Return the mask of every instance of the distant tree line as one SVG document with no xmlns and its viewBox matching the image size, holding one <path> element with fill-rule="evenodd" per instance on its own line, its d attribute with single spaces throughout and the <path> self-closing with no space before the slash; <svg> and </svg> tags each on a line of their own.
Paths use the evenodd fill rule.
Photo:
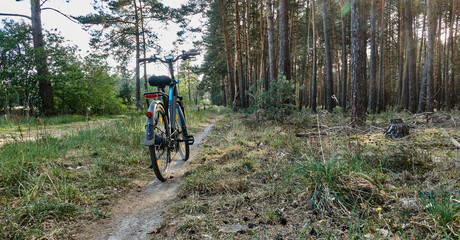
<svg viewBox="0 0 460 240">
<path fill-rule="evenodd" d="M 211 86 L 211 93 L 214 103 L 232 106 L 236 108 L 249 108 L 259 104 L 257 94 L 264 94 L 273 86 L 279 87 L 281 76 L 287 79 L 286 84 L 294 85 L 290 93 L 291 99 L 278 98 L 278 103 L 295 105 L 298 110 L 308 106 L 313 113 L 320 106 L 331 113 L 337 105 L 346 110 L 350 107 L 353 117 L 352 122 L 358 125 L 364 124 L 366 112 L 380 112 L 390 108 L 409 111 L 413 113 L 458 108 L 460 104 L 460 80 L 456 70 L 459 64 L 458 10 L 459 0 L 344 0 L 336 1 L 314 0 L 215 0 L 207 1 L 210 5 L 207 12 L 209 23 L 204 41 L 208 52 L 203 68 L 204 84 Z"/>
<path fill-rule="evenodd" d="M 123 87 L 121 78 L 110 73 L 110 69 L 103 55 L 90 54 L 82 59 L 77 53 L 79 49 L 75 46 L 67 46 L 62 36 L 53 32 L 44 32 L 44 39 L 46 45 L 40 49 L 34 48 L 31 26 L 23 22 L 15 22 L 11 20 L 2 21 L 3 26 L 0 30 L 0 111 L 8 115 L 16 109 L 20 113 L 25 115 L 34 114 L 49 114 L 49 112 L 41 112 L 42 101 L 40 95 L 40 80 L 34 59 L 41 55 L 47 56 L 47 78 L 52 85 L 53 114 L 112 114 L 119 113 L 127 108 L 123 101 L 130 102 L 131 94 L 129 87 Z"/>
<path fill-rule="evenodd" d="M 84 75 L 99 73 L 101 80 L 95 79 L 90 83 L 94 90 L 102 94 L 110 93 L 114 96 L 118 95 L 125 105 L 130 105 L 134 103 L 139 110 L 144 103 L 141 98 L 141 70 L 138 64 L 135 69 L 135 88 L 133 92 L 129 78 L 132 72 L 127 65 L 136 58 L 146 57 L 147 49 L 160 49 L 153 26 L 158 22 L 172 21 L 179 24 L 183 29 L 178 35 L 182 41 L 187 32 L 194 32 L 199 30 L 188 27 L 189 20 L 186 16 L 199 12 L 206 4 L 196 1 L 192 1 L 178 9 L 174 9 L 167 7 L 155 0 L 96 0 L 92 2 L 97 13 L 84 16 L 73 16 L 67 15 L 51 7 L 46 7 L 48 0 L 23 0 L 30 1 L 31 15 L 26 15 L 0 12 L 0 16 L 19 17 L 30 21 L 30 25 L 21 23 L 5 22 L 1 38 L 6 41 L 0 43 L 2 58 L 0 63 L 2 96 L 0 106 L 0 111 L 9 112 L 11 108 L 20 107 L 47 115 L 52 115 L 64 112 L 78 113 L 83 112 L 99 112 L 100 100 L 108 104 L 113 98 L 102 98 L 98 95 L 92 95 L 92 91 L 78 91 L 78 87 L 85 86 L 80 82 L 74 86 L 70 83 L 64 84 L 55 76 L 69 76 L 66 71 L 74 71 L 72 77 L 78 77 L 76 65 L 80 67 L 82 80 L 88 81 L 92 76 Z M 59 13 L 71 21 L 77 21 L 87 27 L 92 36 L 90 44 L 94 53 L 84 59 L 78 59 L 75 48 L 69 48 L 63 47 L 62 40 L 56 41 L 50 33 L 43 32 L 41 20 L 41 13 L 45 10 L 52 10 Z M 23 58 L 27 59 L 28 68 L 23 68 L 17 71 L 24 71 L 31 81 L 14 80 L 16 72 L 11 71 L 13 65 L 22 67 L 17 61 Z M 62 67 L 68 63 L 55 58 L 54 52 L 62 48 L 67 52 L 72 68 Z M 110 56 L 120 63 L 112 72 L 118 72 L 122 77 L 113 76 L 109 75 L 109 68 L 105 60 Z M 62 104 L 71 101 L 68 99 L 77 94 L 80 100 L 80 104 L 68 104 L 64 109 Z M 9 31 L 13 29 L 18 31 L 21 26 L 23 30 L 20 34 L 26 34 L 29 38 L 23 39 Z M 145 91 L 147 87 L 146 66 L 144 66 L 143 83 Z M 60 87 L 68 88 L 65 97 L 60 95 L 61 91 Z M 110 77 L 113 86 L 107 89 L 105 84 Z M 96 102 L 96 104 L 81 103 L 86 100 Z M 22 45 L 20 49 L 14 45 L 16 41 Z M 92 65 L 99 70 L 85 69 Z M 135 95 L 135 101 L 131 100 L 131 94 Z M 113 87 L 117 89 L 118 93 L 112 92 Z M 23 88 L 27 81 L 28 89 Z M 117 100 L 113 105 L 119 107 Z M 71 91 L 72 87 L 76 87 L 75 91 Z"/>
</svg>

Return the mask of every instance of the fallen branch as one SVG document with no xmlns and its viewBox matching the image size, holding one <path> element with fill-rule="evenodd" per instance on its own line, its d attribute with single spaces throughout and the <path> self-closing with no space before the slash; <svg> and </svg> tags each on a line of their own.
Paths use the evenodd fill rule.
<svg viewBox="0 0 460 240">
<path fill-rule="evenodd" d="M 384 130 L 386 129 L 382 128 L 372 125 L 369 126 L 372 128 L 374 128 L 382 131 L 386 131 Z"/>
<path fill-rule="evenodd" d="M 460 148 L 460 143 L 452 137 L 442 128 L 441 129 L 443 136 L 448 137 L 446 138 L 450 138 L 449 139 L 454 146 L 456 146 L 456 148 Z"/>
<path fill-rule="evenodd" d="M 327 131 L 337 129 L 343 130 L 344 129 L 348 129 L 352 130 L 353 129 L 349 126 L 336 126 L 334 127 L 330 127 L 323 130 L 323 131 Z"/>
<path fill-rule="evenodd" d="M 306 137 L 322 135 L 327 135 L 327 133 L 323 132 L 318 133 L 316 132 L 309 132 L 307 133 L 296 133 L 295 136 L 298 137 Z"/>
</svg>

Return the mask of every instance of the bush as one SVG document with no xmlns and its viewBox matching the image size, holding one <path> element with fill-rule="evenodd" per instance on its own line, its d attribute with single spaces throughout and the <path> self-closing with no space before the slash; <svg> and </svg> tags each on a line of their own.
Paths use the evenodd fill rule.
<svg viewBox="0 0 460 240">
<path fill-rule="evenodd" d="M 252 87 L 250 89 L 250 94 L 254 99 L 251 104 L 249 111 L 257 114 L 257 116 L 261 115 L 270 119 L 281 120 L 287 116 L 295 112 L 296 107 L 293 103 L 295 102 L 295 95 L 293 94 L 295 91 L 295 85 L 287 80 L 285 76 L 280 75 L 277 81 L 271 83 L 270 88 L 266 91 Z M 260 80 L 258 86 L 262 86 L 264 84 Z"/>
</svg>

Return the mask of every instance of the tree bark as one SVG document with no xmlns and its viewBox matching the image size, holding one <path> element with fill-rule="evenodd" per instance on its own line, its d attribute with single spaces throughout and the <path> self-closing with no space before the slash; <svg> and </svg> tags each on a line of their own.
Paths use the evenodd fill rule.
<svg viewBox="0 0 460 240">
<path fill-rule="evenodd" d="M 408 101 L 405 101 L 404 96 L 404 83 L 406 82 L 403 76 L 404 76 L 404 65 L 405 67 L 404 58 L 404 38 L 403 33 L 404 35 L 403 26 L 404 25 L 403 18 L 403 1 L 398 2 L 400 3 L 398 10 L 398 20 L 399 18 L 398 25 L 398 69 L 399 71 L 398 78 L 397 103 L 398 104 L 400 108 L 405 108 L 407 104 Z"/>
<path fill-rule="evenodd" d="M 370 112 L 376 112 L 376 84 L 375 86 L 376 78 L 377 53 L 376 44 L 376 9 L 377 7 L 376 0 L 371 0 L 371 6 L 370 29 L 370 52 L 369 75 L 369 90 L 368 92 L 369 96 L 368 107 Z"/>
<path fill-rule="evenodd" d="M 434 48 L 435 36 L 437 25 L 437 20 L 435 12 L 436 5 L 436 0 L 427 0 L 428 24 L 428 36 L 427 43 L 426 62 L 424 68 L 424 72 L 420 89 L 419 102 L 417 112 L 421 112 L 425 111 L 432 112 L 433 110 L 432 87 L 433 77 L 433 72 Z M 424 109 L 424 103 L 426 103 L 426 107 Z M 425 91 L 426 93 L 426 99 L 425 96 Z"/>
<path fill-rule="evenodd" d="M 444 93 L 445 109 L 446 111 L 450 111 L 450 103 L 449 78 L 449 60 L 450 54 L 449 49 L 451 45 L 453 34 L 453 28 L 455 13 L 455 1 L 453 1 L 451 6 L 450 15 L 451 13 L 450 20 L 449 37 L 445 47 L 445 63 L 444 68 L 445 72 L 444 73 Z"/>
<path fill-rule="evenodd" d="M 146 47 L 147 43 L 146 45 L 145 27 L 143 9 L 142 4 L 142 0 L 140 0 L 139 3 L 140 18 L 141 22 L 142 39 L 143 43 L 142 46 L 143 58 L 146 58 L 147 51 Z M 143 68 L 144 72 L 144 90 L 146 91 L 148 90 L 147 77 L 147 66 L 145 63 Z"/>
<path fill-rule="evenodd" d="M 313 46 L 313 54 L 312 73 L 311 94 L 311 98 L 310 102 L 311 106 L 311 112 L 316 114 L 317 110 L 317 100 L 316 102 L 317 96 L 317 45 L 316 43 L 317 41 L 316 20 L 316 6 L 315 4 L 316 0 L 312 0 L 312 14 Z"/>
<path fill-rule="evenodd" d="M 137 4 L 137 0 L 133 0 L 133 4 L 135 12 L 135 31 L 136 51 L 135 56 L 136 54 L 136 59 L 140 59 L 140 44 L 139 23 L 139 17 Z M 139 111 L 142 107 L 142 105 L 140 101 L 140 68 L 139 64 L 136 64 L 135 74 L 136 96 L 135 95 L 136 105 L 136 106 Z"/>
<path fill-rule="evenodd" d="M 266 91 L 267 89 L 268 91 L 268 82 L 265 76 L 264 77 L 265 69 L 265 33 L 264 35 L 265 30 L 264 25 L 264 10 L 263 12 L 264 7 L 263 0 L 260 0 L 260 4 L 259 2 L 260 8 L 260 34 L 261 49 L 260 52 L 260 66 L 259 79 L 263 79 L 263 85 Z"/>
<path fill-rule="evenodd" d="M 440 91 L 442 82 L 442 59 L 441 61 L 442 55 L 442 45 L 441 41 L 442 23 L 442 17 L 443 13 L 442 12 L 436 15 L 439 15 L 438 22 L 438 27 L 437 29 L 438 33 L 434 35 L 437 35 L 437 41 L 435 41 L 437 45 L 437 50 L 435 55 L 436 59 L 436 63 L 434 69 L 436 69 L 436 77 L 434 77 L 431 83 L 432 84 L 431 88 L 432 92 L 433 104 L 433 108 L 439 109 L 439 104 L 440 104 L 442 100 L 441 96 L 443 92 Z"/>
<path fill-rule="evenodd" d="M 424 47 L 425 41 L 424 32 L 425 34 L 426 24 L 426 12 L 423 12 L 423 17 L 422 30 L 420 38 L 420 44 L 418 56 L 417 71 L 417 83 L 416 83 L 418 87 L 417 89 L 417 93 L 421 92 L 420 91 L 419 87 L 420 88 L 422 76 L 422 67 L 421 60 L 423 56 L 422 51 Z"/>
<path fill-rule="evenodd" d="M 351 103 L 351 110 L 352 116 L 351 122 L 353 126 L 363 126 L 366 121 L 366 54 L 366 12 L 365 4 L 366 0 L 352 0 L 351 3 L 351 67 L 351 90 L 352 94 Z"/>
<path fill-rule="evenodd" d="M 53 115 L 55 112 L 54 106 L 53 91 L 49 73 L 47 60 L 47 56 L 46 52 L 44 48 L 44 43 L 41 20 L 41 11 L 40 0 L 31 0 L 31 16 L 32 28 L 33 42 L 35 53 L 35 64 L 37 73 L 37 77 L 39 88 L 39 95 L 41 102 L 41 111 L 46 115 Z"/>
<path fill-rule="evenodd" d="M 289 81 L 290 77 L 290 67 L 289 44 L 289 31 L 288 4 L 288 0 L 279 0 L 279 66 L 278 71 L 279 75 L 284 75 Z"/>
<path fill-rule="evenodd" d="M 379 75 L 378 80 L 377 101 L 377 113 L 381 113 L 380 112 L 385 110 L 385 92 L 384 67 L 383 62 L 384 56 L 384 37 L 383 30 L 385 29 L 384 22 L 384 15 L 385 1 L 381 0 L 381 18 L 380 27 L 381 31 L 380 40 L 380 44 L 379 65 Z"/>
<path fill-rule="evenodd" d="M 234 101 L 235 93 L 235 86 L 233 72 L 234 72 L 232 64 L 233 61 L 230 49 L 229 42 L 229 35 L 227 25 L 228 27 L 228 23 L 227 21 L 224 0 L 220 0 L 220 11 L 222 23 L 223 32 L 224 36 L 224 46 L 226 59 L 227 73 L 227 77 L 228 87 L 227 92 L 231 95 L 227 97 L 230 98 L 232 102 Z M 228 99 L 225 100 L 228 101 Z"/>
<path fill-rule="evenodd" d="M 311 48 L 310 43 L 310 36 L 311 36 L 310 32 L 311 28 L 310 29 L 311 21 L 311 15 L 310 0 L 307 0 L 307 5 L 305 17 L 305 23 L 307 31 L 306 32 L 306 44 L 307 48 L 305 50 L 305 65 L 303 69 L 304 70 L 303 85 L 304 86 L 303 93 L 303 106 L 307 107 L 309 103 L 309 83 L 308 78 L 309 80 L 308 68 L 310 61 L 310 56 L 309 52 Z"/>
<path fill-rule="evenodd" d="M 407 73 L 406 71 L 407 76 L 408 86 L 407 92 L 408 96 L 408 100 L 407 109 L 411 112 L 415 112 L 416 102 L 416 95 L 415 89 L 416 89 L 415 85 L 416 81 L 416 59 L 415 46 L 413 36 L 413 17 L 412 4 L 412 0 L 405 0 L 405 29 L 406 45 L 406 49 Z"/>
<path fill-rule="evenodd" d="M 250 39 L 251 31 L 251 27 L 250 29 L 251 24 L 250 11 L 251 11 L 250 6 L 250 0 L 246 0 L 246 5 L 247 3 L 246 10 L 246 22 L 247 20 L 246 26 L 247 30 L 246 41 L 246 49 L 247 69 L 247 76 L 248 74 L 247 80 L 248 80 L 246 84 L 245 90 L 248 91 L 251 84 L 252 86 L 253 82 L 253 78 L 254 80 L 253 72 L 251 49 L 251 37 Z M 246 101 L 246 106 L 244 107 L 249 107 L 249 96 L 246 96 L 245 103 Z"/>
<path fill-rule="evenodd" d="M 347 53 L 346 48 L 347 50 L 346 38 L 347 34 L 346 33 L 346 24 L 345 15 L 342 11 L 341 17 L 342 35 L 342 77 L 340 101 L 341 107 L 344 110 L 346 110 L 347 90 L 347 74 L 348 76 L 347 70 L 348 66 L 347 61 Z M 341 4 L 342 10 L 344 7 L 344 2 L 345 1 L 341 0 Z"/>
<path fill-rule="evenodd" d="M 276 55 L 275 57 L 276 52 L 275 33 L 274 24 L 274 20 L 272 8 L 272 0 L 266 0 L 266 6 L 267 24 L 268 42 L 269 64 L 269 83 L 272 83 L 276 78 Z"/>
<path fill-rule="evenodd" d="M 239 12 L 239 0 L 236 0 L 235 3 L 235 70 L 234 68 L 235 73 L 234 75 L 235 79 L 235 83 L 238 83 L 239 87 L 239 107 L 244 108 L 246 104 L 245 103 L 245 90 L 244 81 L 243 70 L 242 61 L 241 40 L 240 42 L 241 30 Z"/>
<path fill-rule="evenodd" d="M 450 100 L 454 103 L 458 103 L 460 99 L 459 96 L 459 94 L 452 94 L 452 93 L 456 93 L 458 92 L 456 88 L 456 86 L 457 86 L 455 82 L 456 70 L 455 65 L 456 67 L 455 61 L 456 57 L 455 56 L 456 45 L 456 41 L 452 41 L 450 48 L 451 46 L 451 70 L 452 72 L 450 81 L 451 83 L 451 92 Z M 458 21 L 456 17 L 456 12 L 454 11 L 456 27 L 454 28 L 455 30 L 455 32 L 453 36 L 453 39 L 457 39 L 458 25 Z M 460 103 L 458 106 L 460 110 Z"/>
<path fill-rule="evenodd" d="M 326 79 L 326 96 L 325 94 L 326 102 L 326 109 L 328 112 L 332 112 L 335 106 L 333 97 L 334 93 L 333 87 L 334 88 L 332 69 L 332 59 L 331 54 L 329 34 L 328 32 L 329 26 L 327 17 L 328 11 L 327 0 L 323 0 L 322 4 L 323 12 L 323 24 L 324 34 L 325 56 Z"/>
</svg>

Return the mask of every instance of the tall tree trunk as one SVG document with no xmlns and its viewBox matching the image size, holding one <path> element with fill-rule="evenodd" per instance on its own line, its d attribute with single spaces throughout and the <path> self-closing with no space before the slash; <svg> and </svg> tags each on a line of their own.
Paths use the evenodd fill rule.
<svg viewBox="0 0 460 240">
<path fill-rule="evenodd" d="M 449 68 L 450 46 L 452 45 L 453 31 L 453 27 L 455 15 L 455 1 L 452 1 L 451 6 L 450 15 L 451 13 L 450 20 L 449 37 L 445 47 L 445 62 L 444 85 L 445 109 L 446 111 L 450 111 L 450 102 L 449 75 Z M 454 67 L 456 66 L 451 66 Z"/>
<path fill-rule="evenodd" d="M 369 75 L 369 90 L 368 92 L 369 96 L 368 107 L 370 112 L 375 112 L 376 108 L 376 88 L 375 84 L 376 80 L 377 53 L 376 44 L 376 20 L 377 22 L 376 15 L 377 7 L 376 0 L 371 0 L 371 6 L 370 29 L 370 52 Z"/>
<path fill-rule="evenodd" d="M 325 56 L 326 79 L 326 92 L 325 96 L 326 104 L 326 109 L 328 112 L 332 112 L 335 106 L 333 98 L 332 98 L 334 94 L 333 88 L 334 88 L 333 82 L 332 65 L 332 61 L 330 45 L 330 41 L 328 33 L 328 21 L 327 17 L 328 11 L 327 0 L 323 0 L 322 4 L 323 12 L 323 26 L 324 34 Z"/>
<path fill-rule="evenodd" d="M 399 18 L 398 25 L 398 71 L 398 78 L 397 103 L 400 108 L 405 108 L 407 103 L 404 98 L 404 90 L 403 92 L 404 84 L 404 69 L 405 64 L 404 59 L 404 41 L 403 32 L 404 34 L 403 27 L 404 23 L 403 18 L 403 1 L 399 1 L 398 16 L 398 20 Z"/>
<path fill-rule="evenodd" d="M 385 102 L 385 98 L 384 100 L 385 94 L 384 67 L 383 62 L 384 56 L 384 28 L 385 30 L 384 21 L 384 14 L 385 4 L 384 0 L 381 0 L 381 7 L 380 36 L 380 44 L 379 65 L 379 72 L 378 81 L 377 102 L 377 113 L 379 113 L 384 110 Z"/>
<path fill-rule="evenodd" d="M 260 0 L 260 4 L 259 2 L 260 8 L 260 34 L 261 49 L 260 52 L 260 66 L 259 79 L 263 79 L 263 85 L 266 91 L 267 89 L 268 91 L 268 79 L 264 76 L 265 68 L 265 41 L 264 14 L 264 7 L 263 0 Z"/>
<path fill-rule="evenodd" d="M 145 28 L 144 17 L 143 13 L 142 0 L 140 0 L 139 3 L 140 18 L 141 22 L 142 40 L 142 46 L 143 58 L 146 58 L 147 51 L 146 49 L 146 45 Z M 144 90 L 146 91 L 148 90 L 147 77 L 147 66 L 145 63 L 143 67 L 144 73 Z"/>
<path fill-rule="evenodd" d="M 303 87 L 304 85 L 303 92 L 303 106 L 307 107 L 309 103 L 309 83 L 308 78 L 309 80 L 308 68 L 310 61 L 310 56 L 309 52 L 311 48 L 310 45 L 310 39 L 311 33 L 310 35 L 311 15 L 310 0 L 307 0 L 307 5 L 305 17 L 305 23 L 307 31 L 306 32 L 306 44 L 307 48 L 305 50 L 305 55 L 304 53 L 305 59 L 305 67 L 302 69 L 306 72 L 303 78 Z"/>
<path fill-rule="evenodd" d="M 247 91 L 249 90 L 249 86 L 253 84 L 253 78 L 254 80 L 253 72 L 251 49 L 251 37 L 250 39 L 251 31 L 251 27 L 250 29 L 251 24 L 250 11 L 251 11 L 250 4 L 250 0 L 246 0 L 246 5 L 247 3 L 246 10 L 246 18 L 247 22 L 246 26 L 247 30 L 246 41 L 246 49 L 247 65 L 248 71 L 247 69 L 248 80 L 245 89 Z M 245 108 L 249 106 L 249 96 L 246 96 L 246 104 Z"/>
<path fill-rule="evenodd" d="M 415 89 L 416 89 L 415 85 L 416 81 L 416 59 L 415 46 L 413 36 L 413 19 L 412 4 L 412 0 L 405 0 L 405 25 L 406 45 L 406 49 L 407 57 L 406 55 L 407 65 L 407 69 L 408 93 L 408 102 L 407 109 L 411 112 L 415 112 L 416 104 L 416 98 L 415 93 L 416 95 Z"/>
<path fill-rule="evenodd" d="M 424 35 L 426 27 L 426 12 L 423 12 L 423 17 L 422 30 L 420 38 L 420 43 L 418 56 L 417 71 L 417 83 L 416 83 L 418 87 L 417 89 L 417 93 L 421 92 L 420 91 L 419 86 L 420 88 L 422 76 L 422 67 L 421 60 L 423 57 L 422 51 L 424 47 L 425 38 Z"/>
<path fill-rule="evenodd" d="M 361 126 L 365 124 L 366 118 L 366 44 L 366 9 L 365 4 L 366 0 L 352 0 L 351 3 L 351 64 L 350 68 L 351 72 L 351 93 L 352 91 L 351 106 L 352 119 L 351 121 L 353 126 Z"/>
<path fill-rule="evenodd" d="M 460 97 L 459 99 L 459 94 L 451 94 L 454 93 L 459 93 L 456 89 L 455 77 L 456 75 L 455 53 L 456 47 L 456 41 L 452 41 L 451 44 L 451 67 L 452 65 L 451 70 L 452 72 L 450 81 L 451 83 L 451 88 L 450 101 L 455 104 L 455 103 L 459 103 Z M 456 26 L 455 28 L 455 32 L 453 36 L 453 39 L 457 39 L 458 25 L 458 21 L 456 17 L 456 11 L 455 13 L 456 7 L 452 8 L 455 9 L 454 12 Z M 460 108 L 460 104 L 458 104 L 459 110 Z"/>
<path fill-rule="evenodd" d="M 136 53 L 136 59 L 140 59 L 140 44 L 139 23 L 139 17 L 137 4 L 137 0 L 133 0 L 133 4 L 135 9 L 135 29 Z M 139 110 L 143 107 L 140 101 L 140 68 L 139 64 L 136 64 L 135 75 L 136 94 L 135 98 L 136 104 L 137 109 Z"/>
<path fill-rule="evenodd" d="M 342 78 L 340 100 L 341 108 L 346 111 L 347 87 L 347 74 L 348 76 L 347 70 L 348 66 L 347 61 L 347 53 L 346 48 L 347 50 L 346 38 L 347 34 L 346 33 L 346 23 L 344 9 L 344 2 L 345 1 L 341 0 L 341 5 L 342 11 L 341 16 L 342 36 Z"/>
<path fill-rule="evenodd" d="M 53 90 L 48 69 L 47 56 L 46 52 L 44 48 L 44 43 L 41 20 L 41 11 L 40 0 L 31 0 L 31 16 L 32 28 L 33 44 L 35 52 L 35 64 L 37 73 L 37 77 L 39 88 L 39 96 L 41 101 L 41 105 L 40 110 L 46 115 L 51 115 L 55 113 L 54 104 L 53 94 Z"/>
<path fill-rule="evenodd" d="M 317 41 L 316 20 L 316 6 L 315 4 L 316 0 L 312 0 L 312 14 L 313 46 L 313 54 L 312 73 L 311 94 L 311 98 L 310 102 L 311 106 L 311 112 L 316 114 L 317 110 L 317 59 Z"/>
<path fill-rule="evenodd" d="M 289 44 L 289 29 L 288 6 L 288 0 L 279 0 L 279 66 L 278 71 L 279 75 L 284 75 L 289 81 L 290 77 L 290 67 Z"/>
<path fill-rule="evenodd" d="M 269 83 L 273 82 L 276 78 L 276 49 L 275 36 L 274 19 L 272 7 L 272 0 L 266 0 L 266 4 L 267 26 L 268 42 L 269 64 Z"/>
<path fill-rule="evenodd" d="M 238 83 L 239 87 L 239 98 L 240 104 L 238 105 L 242 108 L 246 107 L 245 106 L 245 92 L 243 72 L 242 60 L 241 41 L 240 43 L 241 31 L 240 23 L 239 10 L 239 0 L 236 0 L 235 3 L 235 58 L 235 70 L 234 68 L 235 73 L 234 78 L 235 76 L 235 83 Z"/>
<path fill-rule="evenodd" d="M 428 34 L 427 45 L 426 62 L 424 68 L 424 72 L 421 85 L 420 90 L 419 102 L 417 112 L 421 112 L 425 111 L 432 112 L 433 110 L 432 88 L 433 76 L 434 44 L 435 40 L 435 36 L 437 25 L 435 10 L 436 10 L 436 0 L 427 0 L 428 24 Z M 425 101 L 426 103 L 426 109 L 423 108 Z M 426 93 L 426 99 L 425 96 L 425 91 Z"/>
<path fill-rule="evenodd" d="M 439 15 L 438 26 L 437 31 L 438 31 L 437 35 L 437 39 L 436 43 L 437 43 L 436 65 L 436 76 L 437 77 L 433 78 L 432 84 L 433 102 L 433 108 L 439 109 L 439 104 L 441 103 L 442 99 L 441 94 L 442 96 L 442 92 L 440 91 L 442 83 L 442 59 L 441 61 L 443 51 L 442 50 L 441 36 L 442 30 L 442 17 L 443 13 L 442 12 L 436 15 Z"/>
<path fill-rule="evenodd" d="M 222 23 L 223 32 L 224 36 L 224 47 L 226 59 L 227 73 L 227 77 L 228 87 L 227 92 L 231 95 L 227 97 L 233 102 L 234 101 L 235 93 L 235 85 L 233 73 L 234 72 L 232 64 L 233 61 L 231 52 L 229 44 L 229 35 L 227 26 L 228 26 L 226 15 L 224 0 L 220 0 L 220 11 Z M 225 100 L 228 101 L 228 99 Z"/>
</svg>

